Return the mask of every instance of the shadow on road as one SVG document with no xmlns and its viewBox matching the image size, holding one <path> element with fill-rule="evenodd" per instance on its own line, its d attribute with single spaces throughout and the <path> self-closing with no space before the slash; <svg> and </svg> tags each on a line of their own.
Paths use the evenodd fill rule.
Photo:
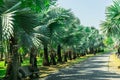
<svg viewBox="0 0 120 80">
<path fill-rule="evenodd" d="M 94 70 L 90 70 L 92 71 L 89 71 L 85 73 L 83 72 L 84 73 L 80 72 L 77 72 L 73 73 L 72 71 L 72 74 L 69 70 L 68 72 L 64 74 L 63 72 L 62 74 L 62 71 L 56 74 L 51 75 L 44 80 L 110 80 L 110 79 L 114 80 L 116 78 L 118 78 L 116 79 L 120 78 L 120 76 L 114 73 L 109 73 L 105 71 Z M 113 79 L 111 78 L 115 78 L 114 79 Z"/>
<path fill-rule="evenodd" d="M 81 64 L 77 64 L 71 67 L 65 69 L 61 69 L 58 73 L 55 73 L 50 75 L 46 78 L 43 80 L 120 80 L 120 75 L 115 73 L 109 72 L 108 69 L 108 56 L 104 57 L 105 56 L 96 56 L 98 57 L 94 57 L 90 59 L 89 59 Z"/>
</svg>

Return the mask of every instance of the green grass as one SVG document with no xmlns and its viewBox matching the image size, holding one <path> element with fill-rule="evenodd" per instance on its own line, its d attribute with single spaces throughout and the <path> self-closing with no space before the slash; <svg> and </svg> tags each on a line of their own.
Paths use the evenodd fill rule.
<svg viewBox="0 0 120 80">
<path fill-rule="evenodd" d="M 4 77 L 5 75 L 6 70 L 4 69 L 0 69 L 0 78 Z"/>
<path fill-rule="evenodd" d="M 29 58 L 28 58 L 24 60 L 22 64 L 22 66 L 29 65 Z M 44 59 L 40 58 L 37 58 L 37 65 L 40 66 L 42 65 L 42 60 Z"/>
<path fill-rule="evenodd" d="M 4 77 L 6 71 L 6 67 L 4 65 L 4 61 L 0 61 L 0 78 Z"/>
<path fill-rule="evenodd" d="M 4 61 L 0 61 L 0 79 L 5 76 L 6 68 L 4 65 Z M 24 60 L 22 64 L 22 66 L 29 65 L 29 58 L 28 58 Z M 37 65 L 40 66 L 42 65 L 42 59 L 41 58 L 37 58 Z"/>
</svg>

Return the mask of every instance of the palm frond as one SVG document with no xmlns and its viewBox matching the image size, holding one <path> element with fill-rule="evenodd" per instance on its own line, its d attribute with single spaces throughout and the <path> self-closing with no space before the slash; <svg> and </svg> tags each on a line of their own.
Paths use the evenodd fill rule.
<svg viewBox="0 0 120 80">
<path fill-rule="evenodd" d="M 27 48 L 31 48 L 33 46 L 39 47 L 41 44 L 42 43 L 38 37 L 40 35 L 37 33 L 33 33 L 29 34 L 25 33 L 22 33 L 19 38 L 20 40 L 18 42 L 19 45 Z"/>
<path fill-rule="evenodd" d="M 101 31 L 106 35 L 110 36 L 114 36 L 120 33 L 120 29 L 118 24 L 115 24 L 115 22 L 107 21 L 103 21 L 101 24 Z"/>
<path fill-rule="evenodd" d="M 38 38 L 41 40 L 42 44 L 48 44 L 49 43 L 50 35 L 50 31 L 48 27 L 46 26 L 48 25 L 40 25 L 42 26 L 38 26 L 34 28 L 35 32 L 38 33 Z"/>
<path fill-rule="evenodd" d="M 56 2 L 56 0 L 21 0 L 22 2 L 22 6 L 24 7 L 28 7 L 32 10 L 36 12 L 41 12 L 43 10 L 49 9 L 47 8 L 52 4 Z"/>
<path fill-rule="evenodd" d="M 14 30 L 13 32 L 14 26 L 13 28 L 14 22 L 13 23 L 14 19 L 13 17 L 15 16 L 15 12 L 17 11 L 12 11 L 14 12 L 4 13 L 1 15 L 2 23 L 2 35 L 3 39 L 9 39 L 12 35 L 13 37 Z"/>
<path fill-rule="evenodd" d="M 120 19 L 120 4 L 119 6 L 120 2 L 119 0 L 115 0 L 117 1 L 113 1 L 113 4 L 107 7 L 106 10 L 106 17 L 110 20 L 116 20 Z"/>
<path fill-rule="evenodd" d="M 18 29 L 18 30 L 16 30 L 16 34 L 19 30 L 20 27 L 23 31 L 27 32 L 28 34 L 32 32 L 34 27 L 38 26 L 39 23 L 37 16 L 35 13 L 30 12 L 29 10 L 26 10 L 22 12 L 18 12 L 18 13 L 17 12 L 15 18 L 16 19 L 16 29 Z M 17 28 L 18 26 L 19 28 Z"/>
</svg>

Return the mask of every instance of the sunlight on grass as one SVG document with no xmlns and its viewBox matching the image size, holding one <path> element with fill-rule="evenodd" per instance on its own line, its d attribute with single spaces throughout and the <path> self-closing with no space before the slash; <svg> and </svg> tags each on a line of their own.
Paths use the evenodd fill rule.
<svg viewBox="0 0 120 80">
<path fill-rule="evenodd" d="M 4 67 L 4 61 L 0 61 L 0 67 Z"/>
<path fill-rule="evenodd" d="M 119 72 L 120 74 L 120 58 L 117 58 L 119 57 L 115 54 L 111 54 L 113 55 L 110 55 L 109 60 L 109 71 Z"/>
<path fill-rule="evenodd" d="M 4 65 L 4 61 L 0 61 L 0 78 L 4 77 L 6 70 L 5 71 L 6 67 Z"/>
<path fill-rule="evenodd" d="M 29 65 L 29 58 L 27 59 L 25 59 L 22 64 L 22 66 Z M 37 65 L 40 66 L 42 65 L 42 58 L 37 58 Z"/>
<path fill-rule="evenodd" d="M 4 77 L 5 75 L 6 70 L 6 66 L 4 66 L 4 61 L 0 61 L 0 78 Z M 29 65 L 29 59 L 25 59 L 22 64 L 22 66 Z M 38 66 L 41 66 L 42 64 L 42 59 L 41 58 L 37 58 L 37 62 Z"/>
</svg>

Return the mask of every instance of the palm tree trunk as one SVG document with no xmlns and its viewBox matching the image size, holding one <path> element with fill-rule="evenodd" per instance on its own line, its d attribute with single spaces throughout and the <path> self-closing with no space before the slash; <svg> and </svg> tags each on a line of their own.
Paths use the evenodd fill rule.
<svg viewBox="0 0 120 80">
<path fill-rule="evenodd" d="M 77 53 L 76 56 L 79 57 L 80 57 L 80 53 Z"/>
<path fill-rule="evenodd" d="M 76 59 L 77 55 L 76 52 L 73 52 L 73 59 Z"/>
<path fill-rule="evenodd" d="M 37 67 L 37 62 L 36 58 L 37 54 L 34 47 L 31 48 L 30 57 L 30 63 L 32 66 L 33 67 Z"/>
<path fill-rule="evenodd" d="M 34 53 L 34 49 L 32 48 L 31 47 L 30 54 L 30 63 L 33 67 L 34 60 L 33 53 Z"/>
<path fill-rule="evenodd" d="M 19 59 L 20 63 L 23 63 L 23 58 L 21 54 L 20 53 Z"/>
<path fill-rule="evenodd" d="M 18 60 L 19 56 L 17 52 L 17 50 L 15 50 L 13 57 L 13 61 L 12 66 L 13 70 L 12 68 L 11 79 L 9 80 L 19 80 L 17 79 L 18 75 L 18 70 L 19 64 L 18 66 L 19 62 Z"/>
<path fill-rule="evenodd" d="M 56 65 L 55 55 L 54 51 L 51 51 L 50 56 L 51 60 L 50 58 L 50 62 L 52 65 Z"/>
<path fill-rule="evenodd" d="M 66 51 L 64 54 L 64 62 L 67 62 L 67 59 L 68 55 Z"/>
<path fill-rule="evenodd" d="M 72 60 L 72 52 L 70 51 L 68 51 L 68 54 L 69 60 Z"/>
<path fill-rule="evenodd" d="M 0 55 L 0 61 L 4 60 L 3 59 L 3 52 L 1 52 Z"/>
<path fill-rule="evenodd" d="M 32 47 L 30 53 L 30 63 L 31 71 L 33 72 L 37 70 L 38 69 L 37 64 L 37 60 L 36 56 L 37 58 L 37 53 L 35 47 Z M 31 75 L 31 78 L 33 78 L 33 75 Z"/>
<path fill-rule="evenodd" d="M 7 67 L 6 74 L 7 80 L 17 80 L 18 74 L 19 61 L 18 60 L 19 56 L 17 51 L 18 51 L 17 43 L 14 37 L 13 36 L 10 40 L 10 51 L 11 55 L 8 62 L 9 62 Z"/>
<path fill-rule="evenodd" d="M 94 49 L 92 48 L 90 48 L 90 54 L 93 54 L 94 53 Z"/>
<path fill-rule="evenodd" d="M 44 53 L 43 62 L 43 66 L 49 66 L 50 65 L 48 57 L 48 49 L 47 45 L 44 45 Z"/>
<path fill-rule="evenodd" d="M 61 48 L 60 43 L 57 48 L 57 52 L 58 60 L 56 60 L 60 63 L 62 63 L 62 59 L 61 52 Z"/>
<path fill-rule="evenodd" d="M 120 46 L 118 49 L 118 54 L 120 54 Z"/>
</svg>

